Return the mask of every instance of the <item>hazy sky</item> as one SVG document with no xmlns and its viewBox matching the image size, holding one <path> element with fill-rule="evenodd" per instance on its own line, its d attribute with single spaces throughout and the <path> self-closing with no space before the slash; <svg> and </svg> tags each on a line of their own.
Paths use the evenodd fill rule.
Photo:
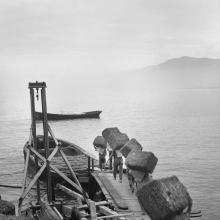
<svg viewBox="0 0 220 220">
<path fill-rule="evenodd" d="M 200 57 L 220 57 L 220 0 L 214 0 L 63 0 L 0 0 L 0 75 L 8 73 L 27 74 L 80 73 L 105 72 L 130 70 L 161 62 L 169 58 L 186 55 Z"/>
</svg>

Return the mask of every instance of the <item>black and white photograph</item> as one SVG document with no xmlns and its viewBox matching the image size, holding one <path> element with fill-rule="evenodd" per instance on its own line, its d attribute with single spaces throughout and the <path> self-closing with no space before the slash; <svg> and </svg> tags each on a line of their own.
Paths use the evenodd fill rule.
<svg viewBox="0 0 220 220">
<path fill-rule="evenodd" d="M 220 45 L 220 0 L 45 0 L 0 0 L 0 199 L 0 220 L 158 220 L 220 220 Z"/>
</svg>

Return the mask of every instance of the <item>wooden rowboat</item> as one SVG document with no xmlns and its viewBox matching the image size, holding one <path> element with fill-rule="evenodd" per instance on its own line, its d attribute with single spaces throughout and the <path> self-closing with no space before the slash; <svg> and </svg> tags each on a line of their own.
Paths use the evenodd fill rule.
<svg viewBox="0 0 220 220">
<path fill-rule="evenodd" d="M 59 114 L 51 113 L 47 113 L 47 119 L 50 120 L 64 120 L 75 119 L 92 118 L 100 118 L 100 115 L 102 111 L 88 111 L 90 112 L 85 112 L 78 114 Z M 35 112 L 35 119 L 37 120 L 41 120 L 43 119 L 43 115 L 42 112 Z"/>
<path fill-rule="evenodd" d="M 92 174 L 92 166 L 98 164 L 98 162 L 94 156 L 75 144 L 59 139 L 57 139 L 61 149 L 65 156 L 68 160 L 82 188 L 83 193 L 79 193 L 75 188 L 70 185 L 66 178 L 60 178 L 57 173 L 52 170 L 50 170 L 52 178 L 53 194 L 56 195 L 56 199 L 53 203 L 49 203 L 45 195 L 41 200 L 40 203 L 32 203 L 32 205 L 21 211 L 21 216 L 25 217 L 27 216 L 32 218 L 30 219 L 49 220 L 58 220 L 65 219 L 69 220 L 78 219 L 93 219 L 92 214 L 100 216 L 108 215 L 112 214 L 111 204 L 107 200 L 98 181 L 96 179 Z M 57 153 L 50 162 L 51 166 L 55 167 L 67 177 L 74 182 L 76 181 L 72 177 L 70 172 L 63 160 L 59 152 Z M 33 153 L 30 153 L 28 158 L 28 151 L 33 143 L 27 142 L 24 147 L 24 154 L 25 160 L 29 160 L 28 172 L 29 176 L 35 173 L 35 158 Z M 42 160 L 45 155 L 44 150 L 44 138 L 41 134 L 36 136 L 37 144 L 37 152 L 42 156 Z M 52 137 L 48 136 L 49 146 L 49 151 L 51 154 L 57 145 Z M 46 182 L 47 178 L 46 172 L 42 172 L 40 178 L 42 182 Z M 38 160 L 39 170 L 43 165 L 42 161 Z M 101 211 L 99 213 L 95 213 L 98 206 Z M 81 218 L 76 217 L 81 215 Z M 91 210 L 93 206 L 93 211 Z"/>
</svg>

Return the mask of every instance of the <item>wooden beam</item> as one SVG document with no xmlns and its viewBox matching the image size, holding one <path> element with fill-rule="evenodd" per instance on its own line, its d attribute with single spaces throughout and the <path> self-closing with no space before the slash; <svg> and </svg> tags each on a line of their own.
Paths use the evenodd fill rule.
<svg viewBox="0 0 220 220">
<path fill-rule="evenodd" d="M 90 174 L 90 157 L 88 157 L 88 171 Z"/>
<path fill-rule="evenodd" d="M 35 99 L 34 88 L 30 86 L 30 83 L 29 85 L 30 91 L 30 95 L 31 111 L 31 132 L 33 140 L 33 148 L 36 149 L 37 149 L 37 142 L 36 131 L 36 127 L 35 110 Z M 40 184 L 38 180 L 37 182 L 37 200 L 39 203 L 40 199 Z M 35 174 L 37 173 L 39 168 L 38 165 L 38 158 L 36 157 L 34 158 L 35 162 Z"/>
<path fill-rule="evenodd" d="M 32 139 L 33 141 L 32 132 L 32 125 L 31 125 L 29 137 L 28 142 L 29 145 L 31 145 Z"/>
<path fill-rule="evenodd" d="M 22 194 L 24 192 L 26 185 L 27 172 L 28 168 L 30 154 L 30 150 L 28 149 L 27 148 L 26 160 L 25 161 L 24 176 L 22 188 Z"/>
<path fill-rule="evenodd" d="M 57 145 L 49 156 L 47 160 L 50 161 L 51 161 L 58 151 L 59 150 L 59 146 Z"/>
<path fill-rule="evenodd" d="M 46 162 L 39 170 L 36 174 L 33 179 L 30 183 L 26 190 L 24 191 L 20 197 L 20 199 L 21 199 L 23 200 L 29 192 L 33 186 L 39 178 L 42 173 L 46 167 Z"/>
<path fill-rule="evenodd" d="M 44 88 L 42 87 L 46 88 L 46 83 L 44 82 L 37 82 L 37 81 L 34 83 L 29 83 L 29 88 Z"/>
<path fill-rule="evenodd" d="M 107 218 L 113 219 L 111 218 L 115 219 L 113 218 L 119 219 L 120 217 L 129 216 L 133 215 L 133 213 L 124 213 L 120 214 L 116 214 L 114 215 L 102 216 L 97 218 L 98 220 L 101 219 L 109 219 Z"/>
<path fill-rule="evenodd" d="M 60 212 L 59 212 L 55 206 L 52 206 L 52 208 L 59 217 L 61 220 L 63 220 L 64 219 Z"/>
<path fill-rule="evenodd" d="M 94 172 L 94 159 L 92 157 L 92 172 Z"/>
<path fill-rule="evenodd" d="M 89 208 L 90 212 L 91 220 L 97 220 L 97 216 L 95 202 L 91 200 L 89 200 Z"/>
<path fill-rule="evenodd" d="M 45 163 L 46 163 L 46 159 L 40 154 L 32 147 L 29 147 L 30 151 L 33 153 L 40 159 Z"/>
<path fill-rule="evenodd" d="M 65 213 L 65 215 L 69 215 L 70 217 L 72 210 L 72 206 L 68 205 L 65 205 L 65 203 L 62 207 L 63 213 Z M 84 210 L 89 209 L 88 205 L 87 204 L 85 205 L 81 205 L 76 208 L 79 210 Z M 95 206 L 97 207 L 97 206 L 109 204 L 107 201 L 102 201 L 100 202 L 95 202 Z M 83 211 L 84 215 L 85 215 L 85 214 Z M 80 213 L 82 213 L 81 211 Z"/>
<path fill-rule="evenodd" d="M 48 124 L 48 128 L 49 132 L 51 135 L 57 146 L 56 145 L 56 149 L 57 147 L 61 155 L 69 170 L 71 174 L 71 175 L 76 183 L 77 183 L 80 189 L 80 193 L 81 191 L 84 197 L 85 197 L 85 202 L 88 197 L 88 196 L 86 192 L 85 193 L 78 179 L 75 174 L 75 173 L 72 168 L 70 163 L 67 158 L 62 149 L 60 148 L 59 143 L 56 138 L 52 130 Z M 52 155 L 54 151 L 53 151 L 50 156 L 52 156 Z M 50 159 L 49 157 L 48 159 Z M 51 158 L 52 160 L 52 157 Z"/>
<path fill-rule="evenodd" d="M 41 212 L 37 212 L 36 214 L 37 214 L 38 219 L 53 220 L 62 220 L 63 218 L 63 217 L 61 218 L 59 214 L 53 209 L 53 206 L 52 206 L 46 202 L 42 202 L 41 200 L 40 204 L 41 208 Z"/>
<path fill-rule="evenodd" d="M 51 169 L 52 169 L 65 180 L 70 184 L 81 193 L 83 193 L 77 184 L 75 183 L 63 173 L 53 165 L 51 163 L 50 165 Z"/>
<path fill-rule="evenodd" d="M 101 201 L 99 202 L 95 202 L 96 207 L 97 206 L 101 206 L 109 204 L 109 202 L 105 201 Z M 80 210 L 87 209 L 88 207 L 88 205 L 80 205 L 82 206 L 78 206 L 79 211 Z"/>
<path fill-rule="evenodd" d="M 46 83 L 45 86 L 42 87 L 41 92 L 41 102 L 42 106 L 43 120 L 43 130 L 44 140 L 45 154 L 45 158 L 48 159 L 49 155 L 49 146 L 48 133 L 48 129 L 47 112 L 46 94 L 46 92 L 45 87 L 46 89 Z M 52 179 L 50 169 L 50 161 L 47 161 L 46 165 L 47 179 L 47 196 L 49 203 L 51 203 L 53 198 L 52 197 Z"/>
<path fill-rule="evenodd" d="M 108 216 L 110 215 L 114 216 L 115 215 L 119 214 L 118 213 L 112 210 L 105 206 L 99 206 L 98 209 L 100 212 L 101 213 Z M 116 220 L 118 218 L 114 217 L 116 218 L 113 217 L 112 220 Z"/>
<path fill-rule="evenodd" d="M 54 141 L 57 146 L 59 146 L 59 143 L 56 138 L 52 130 L 49 125 L 48 123 L 48 130 Z"/>
<path fill-rule="evenodd" d="M 60 184 L 55 185 L 59 188 L 57 189 L 59 189 L 71 196 L 75 198 L 75 199 L 79 198 L 84 201 L 84 197 L 80 194 L 71 190 L 64 186 Z"/>
<path fill-rule="evenodd" d="M 72 176 L 75 181 L 81 189 L 81 191 L 83 191 L 82 187 L 75 174 L 72 168 L 70 163 L 66 157 L 66 156 L 62 150 L 60 148 L 59 151 L 64 161 L 69 169 Z"/>
</svg>

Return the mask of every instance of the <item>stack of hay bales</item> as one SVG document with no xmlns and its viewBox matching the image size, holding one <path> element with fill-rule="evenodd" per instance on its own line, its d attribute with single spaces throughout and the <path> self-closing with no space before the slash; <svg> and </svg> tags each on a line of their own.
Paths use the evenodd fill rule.
<svg viewBox="0 0 220 220">
<path fill-rule="evenodd" d="M 123 146 L 120 150 L 120 151 L 125 158 L 126 158 L 131 151 L 142 151 L 143 148 L 139 142 L 134 138 L 133 138 Z"/>
<path fill-rule="evenodd" d="M 128 155 L 126 159 L 126 164 L 129 169 L 136 170 L 148 173 L 152 173 L 156 165 L 158 160 L 156 156 L 151 152 L 141 151 L 131 151 Z"/>
<path fill-rule="evenodd" d="M 171 177 L 165 178 L 157 180 L 153 180 L 149 182 L 144 184 L 137 192 L 137 196 L 141 205 L 149 215 L 152 220 L 174 219 L 178 216 L 181 216 L 182 211 L 188 208 L 188 213 L 190 213 L 192 205 L 192 200 L 186 188 L 179 180 L 175 175 Z"/>
<path fill-rule="evenodd" d="M 128 136 L 126 135 L 128 134 L 122 133 L 121 133 L 119 129 L 117 127 L 113 127 L 111 128 L 107 128 L 103 130 L 102 134 L 105 139 L 108 143 L 109 145 L 112 149 L 113 150 L 120 150 L 120 148 L 122 148 L 129 140 Z"/>
<path fill-rule="evenodd" d="M 104 136 L 98 136 L 94 139 L 93 143 L 94 147 L 96 147 L 106 149 L 107 145 L 107 141 L 102 137 Z"/>
<path fill-rule="evenodd" d="M 126 159 L 125 163 L 129 169 L 128 176 L 132 175 L 136 183 L 137 189 L 138 187 L 137 194 L 138 199 L 144 210 L 148 213 L 152 220 L 184 220 L 189 219 L 190 213 L 192 206 L 192 200 L 186 188 L 179 180 L 176 176 L 169 177 L 157 180 L 153 180 L 149 175 L 153 172 L 157 164 L 158 160 L 156 156 L 152 152 L 142 151 L 142 146 L 137 140 L 133 138 L 129 140 L 127 135 L 120 132 L 118 128 L 114 127 L 115 128 L 106 128 L 102 133 L 103 136 L 113 150 L 119 150 Z"/>
</svg>

